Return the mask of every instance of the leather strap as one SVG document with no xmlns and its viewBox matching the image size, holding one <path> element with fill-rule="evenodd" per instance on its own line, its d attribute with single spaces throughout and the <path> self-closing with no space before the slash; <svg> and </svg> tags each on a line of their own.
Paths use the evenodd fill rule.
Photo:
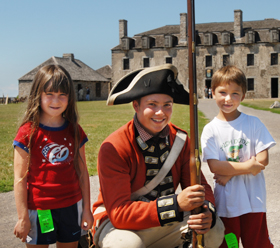
<svg viewBox="0 0 280 248">
<path fill-rule="evenodd" d="M 160 170 L 156 176 L 146 185 L 131 194 L 131 200 L 136 200 L 140 196 L 146 195 L 147 194 L 157 186 L 165 177 L 172 167 L 176 161 L 184 145 L 186 140 L 187 134 L 179 130 L 178 130 L 176 134 L 176 137 L 174 143 L 168 156 L 165 162 Z"/>
</svg>

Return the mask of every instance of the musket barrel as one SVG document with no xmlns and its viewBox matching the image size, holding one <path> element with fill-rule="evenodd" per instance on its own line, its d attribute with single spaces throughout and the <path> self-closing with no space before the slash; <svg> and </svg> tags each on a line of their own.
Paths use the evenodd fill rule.
<svg viewBox="0 0 280 248">
<path fill-rule="evenodd" d="M 198 101 L 197 96 L 196 70 L 196 32 L 195 28 L 194 7 L 194 0 L 187 0 L 188 18 L 188 43 L 189 79 L 189 86 L 190 108 L 190 135 L 191 139 L 190 144 L 190 167 L 191 181 L 191 185 L 201 184 L 201 163 L 199 153 L 199 142 L 198 119 L 198 114 L 197 105 Z M 203 235 L 198 235 L 193 231 L 192 247 L 197 248 L 203 248 L 204 242 Z M 192 214 L 196 214 L 201 212 L 201 208 L 197 208 L 192 211 Z"/>
</svg>

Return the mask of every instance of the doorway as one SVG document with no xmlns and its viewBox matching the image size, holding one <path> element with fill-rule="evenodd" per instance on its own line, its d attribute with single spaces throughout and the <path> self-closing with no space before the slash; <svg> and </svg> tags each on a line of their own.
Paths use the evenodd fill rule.
<svg viewBox="0 0 280 248">
<path fill-rule="evenodd" d="M 278 78 L 271 78 L 271 98 L 278 98 Z"/>
</svg>

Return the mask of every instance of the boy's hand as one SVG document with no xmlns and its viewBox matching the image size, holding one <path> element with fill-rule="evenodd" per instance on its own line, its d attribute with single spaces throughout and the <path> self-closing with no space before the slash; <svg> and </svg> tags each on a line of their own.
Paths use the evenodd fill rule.
<svg viewBox="0 0 280 248">
<path fill-rule="evenodd" d="M 213 178 L 217 181 L 215 182 L 221 185 L 224 186 L 228 183 L 227 182 L 234 176 L 228 176 L 216 174 L 215 173 Z"/>
<path fill-rule="evenodd" d="M 194 185 L 186 188 L 177 196 L 177 200 L 179 207 L 179 211 L 181 212 L 186 211 L 190 211 L 194 209 L 203 205 L 204 204 L 205 196 L 205 190 L 203 186 L 201 185 Z"/>
<path fill-rule="evenodd" d="M 81 224 L 81 228 L 84 230 L 88 230 L 91 229 L 91 228 L 93 224 L 93 216 L 91 212 L 92 211 L 85 211 L 84 209 L 82 216 Z"/>
<path fill-rule="evenodd" d="M 210 230 L 212 222 L 212 214 L 208 208 L 208 206 L 204 204 L 203 207 L 203 212 L 198 214 L 192 215 L 191 214 L 188 221 L 189 227 L 193 230 L 195 230 L 197 234 L 204 234 L 208 232 Z"/>
<path fill-rule="evenodd" d="M 257 161 L 255 156 L 252 156 L 250 160 L 248 160 L 249 165 L 247 166 L 249 166 L 249 170 L 251 174 L 255 176 L 263 170 L 265 169 L 265 166 L 259 162 Z"/>
<path fill-rule="evenodd" d="M 18 238 L 23 242 L 25 242 L 28 234 L 31 228 L 31 224 L 29 218 L 25 218 L 27 219 L 19 219 L 16 224 L 14 228 L 14 235 Z"/>
</svg>

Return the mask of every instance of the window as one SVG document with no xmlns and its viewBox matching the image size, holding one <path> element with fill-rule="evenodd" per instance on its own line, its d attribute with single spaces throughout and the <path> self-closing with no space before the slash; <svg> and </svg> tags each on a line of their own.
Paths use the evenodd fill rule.
<svg viewBox="0 0 280 248">
<path fill-rule="evenodd" d="M 129 68 L 129 59 L 128 58 L 124 58 L 123 61 L 123 70 L 128 70 Z"/>
<path fill-rule="evenodd" d="M 223 55 L 223 66 L 229 65 L 230 61 L 229 55 L 227 54 L 225 55 Z"/>
<path fill-rule="evenodd" d="M 149 59 L 148 57 L 144 58 L 143 59 L 143 65 L 144 69 L 145 67 L 149 67 L 150 66 Z"/>
<path fill-rule="evenodd" d="M 211 67 L 212 65 L 212 56 L 211 55 L 207 55 L 206 58 L 206 67 Z"/>
<path fill-rule="evenodd" d="M 247 91 L 254 91 L 254 79 L 252 78 L 248 78 L 247 81 Z"/>
<path fill-rule="evenodd" d="M 166 57 L 166 63 L 168 64 L 172 64 L 172 57 Z"/>
<path fill-rule="evenodd" d="M 278 53 L 271 53 L 271 65 L 278 65 Z"/>
<path fill-rule="evenodd" d="M 247 66 L 253 66 L 254 64 L 254 54 L 247 54 Z"/>
<path fill-rule="evenodd" d="M 96 83 L 96 97 L 101 97 L 101 83 Z"/>
</svg>

